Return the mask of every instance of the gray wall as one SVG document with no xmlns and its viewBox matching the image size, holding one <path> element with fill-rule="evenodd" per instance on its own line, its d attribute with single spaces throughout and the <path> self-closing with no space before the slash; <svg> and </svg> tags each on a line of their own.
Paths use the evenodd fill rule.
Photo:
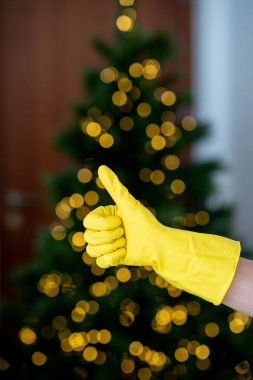
<svg viewBox="0 0 253 380">
<path fill-rule="evenodd" d="M 199 120 L 210 122 L 212 134 L 205 142 L 195 147 L 195 155 L 197 159 L 205 160 L 211 157 L 219 158 L 226 166 L 226 170 L 215 177 L 218 189 L 218 193 L 210 201 L 217 205 L 226 203 L 235 205 L 236 209 L 233 234 L 235 238 L 241 238 L 244 248 L 249 248 L 253 250 L 253 41 L 253 0 L 192 0 L 193 9 L 192 14 L 193 60 L 193 86 L 195 98 L 195 107 L 194 111 Z"/>
</svg>

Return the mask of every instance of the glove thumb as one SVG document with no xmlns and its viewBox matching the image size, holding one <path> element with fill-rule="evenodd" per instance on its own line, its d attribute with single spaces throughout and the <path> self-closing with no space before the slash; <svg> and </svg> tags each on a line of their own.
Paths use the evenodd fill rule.
<svg viewBox="0 0 253 380">
<path fill-rule="evenodd" d="M 119 180 L 117 176 L 111 169 L 104 165 L 103 165 L 99 167 L 98 172 L 99 177 L 103 185 L 117 205 L 118 206 L 122 208 L 127 208 L 131 209 L 135 208 L 138 203 L 138 201 L 131 195 L 127 189 Z"/>
</svg>

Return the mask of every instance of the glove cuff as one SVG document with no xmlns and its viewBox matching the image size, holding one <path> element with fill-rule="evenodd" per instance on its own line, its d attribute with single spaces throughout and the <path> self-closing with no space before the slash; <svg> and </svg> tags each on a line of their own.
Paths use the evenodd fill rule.
<svg viewBox="0 0 253 380">
<path fill-rule="evenodd" d="M 165 227 L 167 238 L 161 240 L 166 243 L 166 247 L 160 247 L 157 254 L 158 259 L 154 267 L 155 271 L 173 285 L 190 293 L 200 297 L 216 305 L 221 303 L 234 277 L 240 254 L 241 249 L 240 242 L 219 236 L 215 235 L 192 232 Z"/>
</svg>

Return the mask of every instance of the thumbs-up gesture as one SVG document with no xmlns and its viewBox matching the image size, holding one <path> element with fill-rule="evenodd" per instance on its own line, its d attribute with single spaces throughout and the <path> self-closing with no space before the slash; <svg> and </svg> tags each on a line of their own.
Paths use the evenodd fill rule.
<svg viewBox="0 0 253 380">
<path fill-rule="evenodd" d="M 104 268 L 121 264 L 138 266 L 143 265 L 152 267 L 163 278 L 175 286 L 212 302 L 217 305 L 221 303 L 233 279 L 240 253 L 240 243 L 236 241 L 215 235 L 198 233 L 176 229 L 164 226 L 156 219 L 152 213 L 130 194 L 127 189 L 119 180 L 115 173 L 104 165 L 99 167 L 98 174 L 102 183 L 114 201 L 115 205 L 99 207 L 88 214 L 82 223 L 86 229 L 84 237 L 88 244 L 86 249 L 89 255 L 95 257 L 98 265 Z"/>
<path fill-rule="evenodd" d="M 97 264 L 104 268 L 121 264 L 130 265 L 144 265 L 153 266 L 155 259 L 155 254 L 156 248 L 154 242 L 160 239 L 159 233 L 162 226 L 147 208 L 146 208 L 129 193 L 127 189 L 119 180 L 115 173 L 104 165 L 99 167 L 98 173 L 101 181 L 105 188 L 109 193 L 116 204 L 113 206 L 98 207 L 87 215 L 83 222 L 85 228 L 87 228 L 84 236 L 87 243 L 87 251 L 90 256 L 97 257 Z"/>
</svg>

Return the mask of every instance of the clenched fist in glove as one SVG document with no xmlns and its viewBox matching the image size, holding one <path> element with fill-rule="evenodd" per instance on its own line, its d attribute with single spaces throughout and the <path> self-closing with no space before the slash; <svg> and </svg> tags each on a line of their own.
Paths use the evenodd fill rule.
<svg viewBox="0 0 253 380">
<path fill-rule="evenodd" d="M 104 268 L 121 264 L 135 266 L 152 266 L 156 273 L 175 286 L 188 292 L 196 295 L 217 305 L 221 303 L 232 281 L 240 255 L 240 243 L 236 241 L 215 235 L 192 232 L 168 227 L 163 225 L 155 218 L 153 214 L 129 193 L 126 187 L 122 185 L 115 173 L 104 165 L 99 167 L 98 174 L 102 183 L 114 201 L 115 205 L 99 207 L 88 214 L 83 222 L 86 229 L 84 237 L 87 243 L 87 251 L 90 256 L 97 258 L 97 265 Z"/>
</svg>

